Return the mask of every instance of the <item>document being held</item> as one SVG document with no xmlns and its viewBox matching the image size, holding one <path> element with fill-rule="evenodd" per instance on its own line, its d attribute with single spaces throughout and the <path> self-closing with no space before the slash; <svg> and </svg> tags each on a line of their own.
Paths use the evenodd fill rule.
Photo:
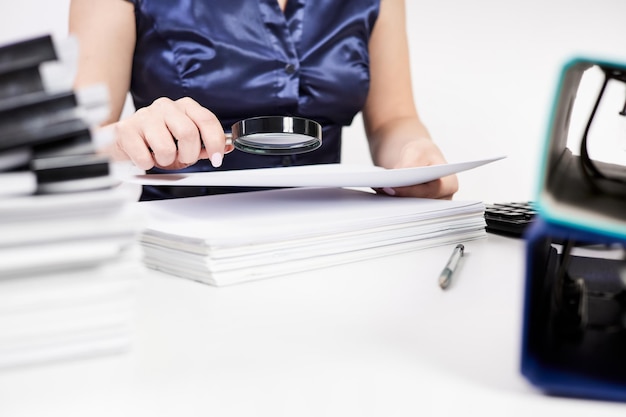
<svg viewBox="0 0 626 417">
<path fill-rule="evenodd" d="M 329 164 L 224 171 L 137 175 L 126 179 L 125 181 L 146 185 L 189 186 L 235 186 L 258 187 L 401 187 L 425 183 L 439 178 L 475 168 L 503 158 L 494 156 L 493 158 L 421 167 L 397 169 L 389 169 L 368 165 Z"/>
</svg>

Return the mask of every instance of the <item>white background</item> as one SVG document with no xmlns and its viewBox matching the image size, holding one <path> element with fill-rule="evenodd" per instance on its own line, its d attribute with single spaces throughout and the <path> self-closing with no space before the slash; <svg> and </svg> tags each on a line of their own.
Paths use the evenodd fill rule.
<svg viewBox="0 0 626 417">
<path fill-rule="evenodd" d="M 406 0 L 415 97 L 419 110 L 433 137 L 443 149 L 450 163 L 475 157 L 505 154 L 507 159 L 460 175 L 461 188 L 456 198 L 474 198 L 486 201 L 529 199 L 534 196 L 539 165 L 558 74 L 563 63 L 572 56 L 582 55 L 626 62 L 626 0 L 540 0 L 520 1 L 484 0 L 464 1 L 456 0 Z M 0 41 L 4 42 L 47 32 L 60 36 L 67 35 L 67 15 L 69 0 L 22 0 L 18 2 L 5 2 L 0 8 Z M 350 163 L 370 163 L 360 117 L 356 117 L 352 126 L 346 129 L 343 161 Z"/>
</svg>

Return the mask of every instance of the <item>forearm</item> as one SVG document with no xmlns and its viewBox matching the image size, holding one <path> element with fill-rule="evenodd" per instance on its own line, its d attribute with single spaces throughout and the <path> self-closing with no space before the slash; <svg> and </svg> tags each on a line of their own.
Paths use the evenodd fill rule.
<svg viewBox="0 0 626 417">
<path fill-rule="evenodd" d="M 135 32 L 134 9 L 132 3 L 120 0 L 72 0 L 70 4 L 69 17 L 69 33 L 75 36 L 79 43 L 79 50 L 78 69 L 75 80 L 75 87 L 78 88 L 94 84 L 103 84 L 107 86 L 109 94 L 110 116 L 103 122 L 103 126 L 118 121 L 126 99 L 130 83 L 133 53 L 135 45 Z"/>
</svg>

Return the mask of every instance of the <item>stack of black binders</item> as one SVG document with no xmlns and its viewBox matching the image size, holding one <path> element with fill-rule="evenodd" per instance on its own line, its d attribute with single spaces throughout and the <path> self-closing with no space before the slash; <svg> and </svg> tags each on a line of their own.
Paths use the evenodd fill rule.
<svg viewBox="0 0 626 417">
<path fill-rule="evenodd" d="M 136 261 L 134 242 L 140 223 L 131 203 L 137 197 L 127 189 L 120 187 L 112 174 L 109 159 L 96 153 L 96 142 L 104 139 L 96 127 L 108 113 L 108 99 L 105 87 L 95 86 L 79 90 L 72 88 L 76 66 L 77 44 L 70 38 L 60 42 L 47 35 L 0 45 L 0 368 L 35 364 L 54 360 L 75 358 L 122 351 L 130 347 L 134 300 L 140 263 Z"/>
</svg>

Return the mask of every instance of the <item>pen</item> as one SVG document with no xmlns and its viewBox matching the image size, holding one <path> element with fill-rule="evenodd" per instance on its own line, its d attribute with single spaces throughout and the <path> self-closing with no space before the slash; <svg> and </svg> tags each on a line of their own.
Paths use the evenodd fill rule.
<svg viewBox="0 0 626 417">
<path fill-rule="evenodd" d="M 457 266 L 460 259 L 464 253 L 464 244 L 457 244 L 452 253 L 447 263 L 441 273 L 439 277 L 439 284 L 442 289 L 446 289 L 450 285 L 452 276 Z"/>
</svg>

